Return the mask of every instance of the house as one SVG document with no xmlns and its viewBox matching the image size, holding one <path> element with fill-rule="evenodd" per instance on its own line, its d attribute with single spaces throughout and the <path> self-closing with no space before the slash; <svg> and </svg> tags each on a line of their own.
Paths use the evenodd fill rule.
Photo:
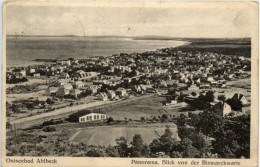
<svg viewBox="0 0 260 167">
<path fill-rule="evenodd" d="M 213 110 L 216 114 L 221 116 L 225 116 L 232 112 L 231 107 L 230 105 L 224 102 L 221 102 L 217 103 L 217 104 L 213 106 Z"/>
<path fill-rule="evenodd" d="M 126 90 L 123 88 L 119 88 L 115 91 L 116 95 L 117 95 L 121 97 L 128 95 L 127 94 Z"/>
<path fill-rule="evenodd" d="M 84 86 L 85 84 L 81 81 L 75 81 L 73 84 L 73 88 L 76 88 L 74 89 L 79 88 L 85 87 Z"/>
<path fill-rule="evenodd" d="M 33 68 L 29 68 L 27 72 L 28 74 L 32 74 L 36 72 L 37 71 Z"/>
<path fill-rule="evenodd" d="M 35 73 L 34 72 L 33 77 L 40 77 L 40 73 Z"/>
<path fill-rule="evenodd" d="M 21 78 L 26 77 L 26 71 L 23 69 L 14 69 L 13 71 L 12 69 L 12 74 L 14 74 L 16 76 L 21 76 L 17 78 Z"/>
<path fill-rule="evenodd" d="M 52 95 L 56 95 L 56 93 L 58 90 L 58 88 L 56 87 L 50 87 L 45 90 L 45 95 L 49 96 Z"/>
<path fill-rule="evenodd" d="M 86 78 L 87 76 L 85 72 L 86 71 L 80 70 L 79 70 L 75 72 L 74 77 L 76 80 L 82 80 Z"/>
<path fill-rule="evenodd" d="M 237 75 L 233 74 L 228 74 L 230 75 L 226 75 L 227 80 L 228 79 L 231 79 L 235 77 Z"/>
<path fill-rule="evenodd" d="M 68 73 L 62 73 L 61 76 L 62 79 L 69 79 L 70 77 Z"/>
<path fill-rule="evenodd" d="M 70 95 L 76 98 L 79 98 L 77 97 L 81 94 L 81 90 L 77 89 L 74 89 L 70 91 Z"/>
<path fill-rule="evenodd" d="M 95 94 L 99 91 L 98 90 L 100 87 L 96 85 L 93 85 L 89 86 L 87 90 L 88 94 L 94 95 Z"/>
<path fill-rule="evenodd" d="M 201 84 L 199 88 L 202 89 L 211 89 L 211 86 L 208 84 L 202 84 L 202 86 Z"/>
<path fill-rule="evenodd" d="M 61 87 L 57 90 L 56 94 L 57 96 L 62 97 L 66 95 L 69 95 L 70 94 L 70 90 L 68 89 L 63 88 L 65 87 Z"/>
<path fill-rule="evenodd" d="M 176 101 L 178 100 L 170 100 L 166 102 L 165 101 L 165 105 L 171 105 L 179 103 Z"/>
<path fill-rule="evenodd" d="M 193 86 L 192 84 L 189 88 L 188 86 L 188 90 L 198 90 L 200 88 L 198 86 L 193 84 Z"/>
<path fill-rule="evenodd" d="M 114 99 L 116 95 L 115 93 L 116 92 L 112 90 L 108 90 L 107 93 L 108 98 L 110 99 Z"/>
<path fill-rule="evenodd" d="M 132 79 L 130 78 L 124 78 L 124 83 L 126 84 L 130 84 Z"/>
<path fill-rule="evenodd" d="M 60 65 L 66 65 L 70 66 L 71 65 L 71 61 L 69 60 L 57 60 L 57 62 L 56 63 Z"/>
<path fill-rule="evenodd" d="M 104 85 L 108 84 L 108 81 L 106 80 L 97 80 L 93 81 L 93 84 L 96 85 Z"/>
<path fill-rule="evenodd" d="M 74 122 L 80 122 L 78 123 L 89 122 L 94 121 L 105 120 L 107 116 L 105 115 L 107 114 L 97 112 L 93 112 L 86 110 L 82 110 L 76 113 L 72 113 L 74 114 L 69 115 L 69 121 Z"/>
<path fill-rule="evenodd" d="M 63 79 L 59 79 L 61 80 L 56 81 L 55 86 L 59 87 L 65 85 L 67 82 L 67 80 Z"/>
<path fill-rule="evenodd" d="M 167 84 L 165 80 L 161 80 L 159 83 L 159 87 L 164 88 L 168 87 L 167 86 Z"/>
<path fill-rule="evenodd" d="M 61 87 L 68 90 L 72 90 L 73 88 L 74 87 L 70 84 L 66 84 L 62 86 Z"/>
<path fill-rule="evenodd" d="M 134 85 L 132 89 L 134 91 L 137 93 L 139 93 L 143 94 L 144 91 L 140 85 Z"/>
<path fill-rule="evenodd" d="M 65 66 L 59 66 L 58 68 L 57 66 L 57 70 L 59 73 L 63 73 L 67 67 Z"/>
<path fill-rule="evenodd" d="M 147 85 L 151 84 L 150 80 L 148 79 L 144 79 L 140 82 L 143 82 L 141 83 Z"/>
<path fill-rule="evenodd" d="M 73 89 L 72 85 L 70 84 L 66 84 L 64 85 L 63 85 L 57 90 L 56 95 L 62 97 L 66 95 L 69 95 L 71 90 Z"/>
<path fill-rule="evenodd" d="M 146 92 L 151 93 L 156 93 L 157 92 L 156 89 L 152 88 L 148 88 L 147 87 Z"/>
<path fill-rule="evenodd" d="M 101 101 L 105 101 L 108 100 L 108 97 L 106 93 L 100 93 L 99 98 Z"/>
<path fill-rule="evenodd" d="M 233 97 L 231 98 L 234 99 L 238 99 L 241 103 L 243 106 L 248 105 L 248 101 L 246 97 L 244 95 L 235 93 Z"/>
</svg>

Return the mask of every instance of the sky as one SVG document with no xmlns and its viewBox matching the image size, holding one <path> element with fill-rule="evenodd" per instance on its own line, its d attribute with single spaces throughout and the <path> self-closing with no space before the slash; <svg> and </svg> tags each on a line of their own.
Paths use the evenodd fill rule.
<svg viewBox="0 0 260 167">
<path fill-rule="evenodd" d="M 206 7 L 175 6 L 169 7 L 157 5 L 156 7 L 152 7 L 139 5 L 134 7 L 98 6 L 40 6 L 10 5 L 6 7 L 6 31 L 7 35 L 49 35 L 61 36 L 64 35 L 95 36 L 111 35 L 122 36 L 142 36 L 149 35 L 173 37 L 203 37 L 207 38 L 216 37 L 226 38 L 241 37 L 250 37 L 251 15 L 250 11 L 246 8 L 234 8 L 229 6 L 213 5 Z"/>
</svg>

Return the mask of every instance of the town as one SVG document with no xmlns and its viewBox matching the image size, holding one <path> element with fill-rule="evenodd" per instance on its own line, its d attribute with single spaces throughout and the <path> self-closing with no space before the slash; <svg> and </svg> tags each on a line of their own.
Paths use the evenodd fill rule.
<svg viewBox="0 0 260 167">
<path fill-rule="evenodd" d="M 114 145 L 117 135 L 124 134 L 117 128 L 124 126 L 130 131 L 125 133 L 128 138 L 136 137 L 135 134 L 150 136 L 143 141 L 148 144 L 153 142 L 156 137 L 162 137 L 166 126 L 179 132 L 173 134 L 176 141 L 182 141 L 183 136 L 179 133 L 180 127 L 194 119 L 194 115 L 201 115 L 207 111 L 211 111 L 217 116 L 222 118 L 235 119 L 245 116 L 250 116 L 251 86 L 251 61 L 249 57 L 238 55 L 229 55 L 213 52 L 192 51 L 188 52 L 182 51 L 177 48 L 164 48 L 149 52 L 128 54 L 124 53 L 117 54 L 107 57 L 91 57 L 84 59 L 77 59 L 73 58 L 63 59 L 40 60 L 40 65 L 33 65 L 26 67 L 7 68 L 6 76 L 7 90 L 6 112 L 7 116 L 7 127 L 11 134 L 20 129 L 29 129 L 40 125 L 45 132 L 71 129 L 69 140 L 84 143 L 88 145 Z M 97 142 L 92 136 L 94 132 L 79 129 L 90 127 L 95 127 L 102 137 L 111 133 L 114 138 Z M 167 151 L 154 152 L 153 156 L 167 156 Z M 204 135 L 212 137 L 209 132 L 205 131 Z M 108 133 L 101 132 L 101 128 Z M 172 157 L 176 157 L 176 155 L 168 154 Z M 119 156 L 127 156 L 123 154 Z"/>
</svg>

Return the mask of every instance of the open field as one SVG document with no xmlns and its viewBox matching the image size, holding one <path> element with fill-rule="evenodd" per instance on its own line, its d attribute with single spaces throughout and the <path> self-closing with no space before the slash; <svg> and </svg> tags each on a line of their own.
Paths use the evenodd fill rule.
<svg viewBox="0 0 260 167">
<path fill-rule="evenodd" d="M 155 116 L 155 117 L 162 116 L 162 114 L 175 115 L 177 115 L 176 116 L 180 114 L 179 109 L 184 107 L 188 104 L 184 103 L 180 103 L 172 105 L 167 106 L 163 106 L 161 102 L 165 101 L 165 97 L 154 95 L 155 96 L 150 96 L 140 99 L 141 100 L 131 101 L 120 105 L 108 106 L 102 110 L 107 111 L 107 115 L 112 117 L 116 120 L 124 120 L 125 118 L 135 120 L 140 120 L 140 117 L 151 118 Z"/>
<path fill-rule="evenodd" d="M 75 128 L 69 130 L 71 135 L 69 140 L 76 142 L 81 142 L 88 145 L 100 145 L 105 146 L 112 145 L 112 146 L 116 145 L 115 139 L 119 138 L 120 137 L 124 137 L 128 139 L 128 142 L 132 141 L 134 135 L 136 134 L 140 134 L 146 144 L 150 144 L 151 143 L 153 139 L 159 138 L 160 136 L 164 134 L 166 124 L 160 124 L 154 125 L 155 124 L 147 126 L 140 125 L 135 127 L 127 126 L 123 126 L 119 127 L 115 126 L 111 127 L 112 126 L 99 127 L 101 126 L 93 127 L 75 129 Z M 179 140 L 178 134 L 177 133 L 177 129 L 174 123 L 171 123 L 171 129 L 173 133 L 173 137 L 177 140 Z M 96 140 L 98 139 L 103 139 L 101 140 Z"/>
</svg>

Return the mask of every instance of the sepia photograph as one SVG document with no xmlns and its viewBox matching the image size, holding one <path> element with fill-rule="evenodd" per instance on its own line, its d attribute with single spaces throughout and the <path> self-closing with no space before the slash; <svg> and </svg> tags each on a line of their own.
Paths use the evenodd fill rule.
<svg viewBox="0 0 260 167">
<path fill-rule="evenodd" d="M 26 166 L 35 165 L 60 165 L 66 162 L 59 158 L 90 158 L 85 162 L 91 162 L 92 158 L 103 157 L 104 166 L 114 166 L 110 163 L 106 165 L 106 160 L 121 159 L 127 162 L 126 166 L 137 165 L 172 165 L 191 166 L 189 159 L 197 159 L 197 166 L 241 166 L 244 159 L 249 161 L 248 166 L 257 166 L 258 148 L 258 2 L 252 2 L 101 2 L 27 2 L 12 1 L 3 3 L 2 105 L 2 163 L 8 166 L 17 165 Z"/>
</svg>

